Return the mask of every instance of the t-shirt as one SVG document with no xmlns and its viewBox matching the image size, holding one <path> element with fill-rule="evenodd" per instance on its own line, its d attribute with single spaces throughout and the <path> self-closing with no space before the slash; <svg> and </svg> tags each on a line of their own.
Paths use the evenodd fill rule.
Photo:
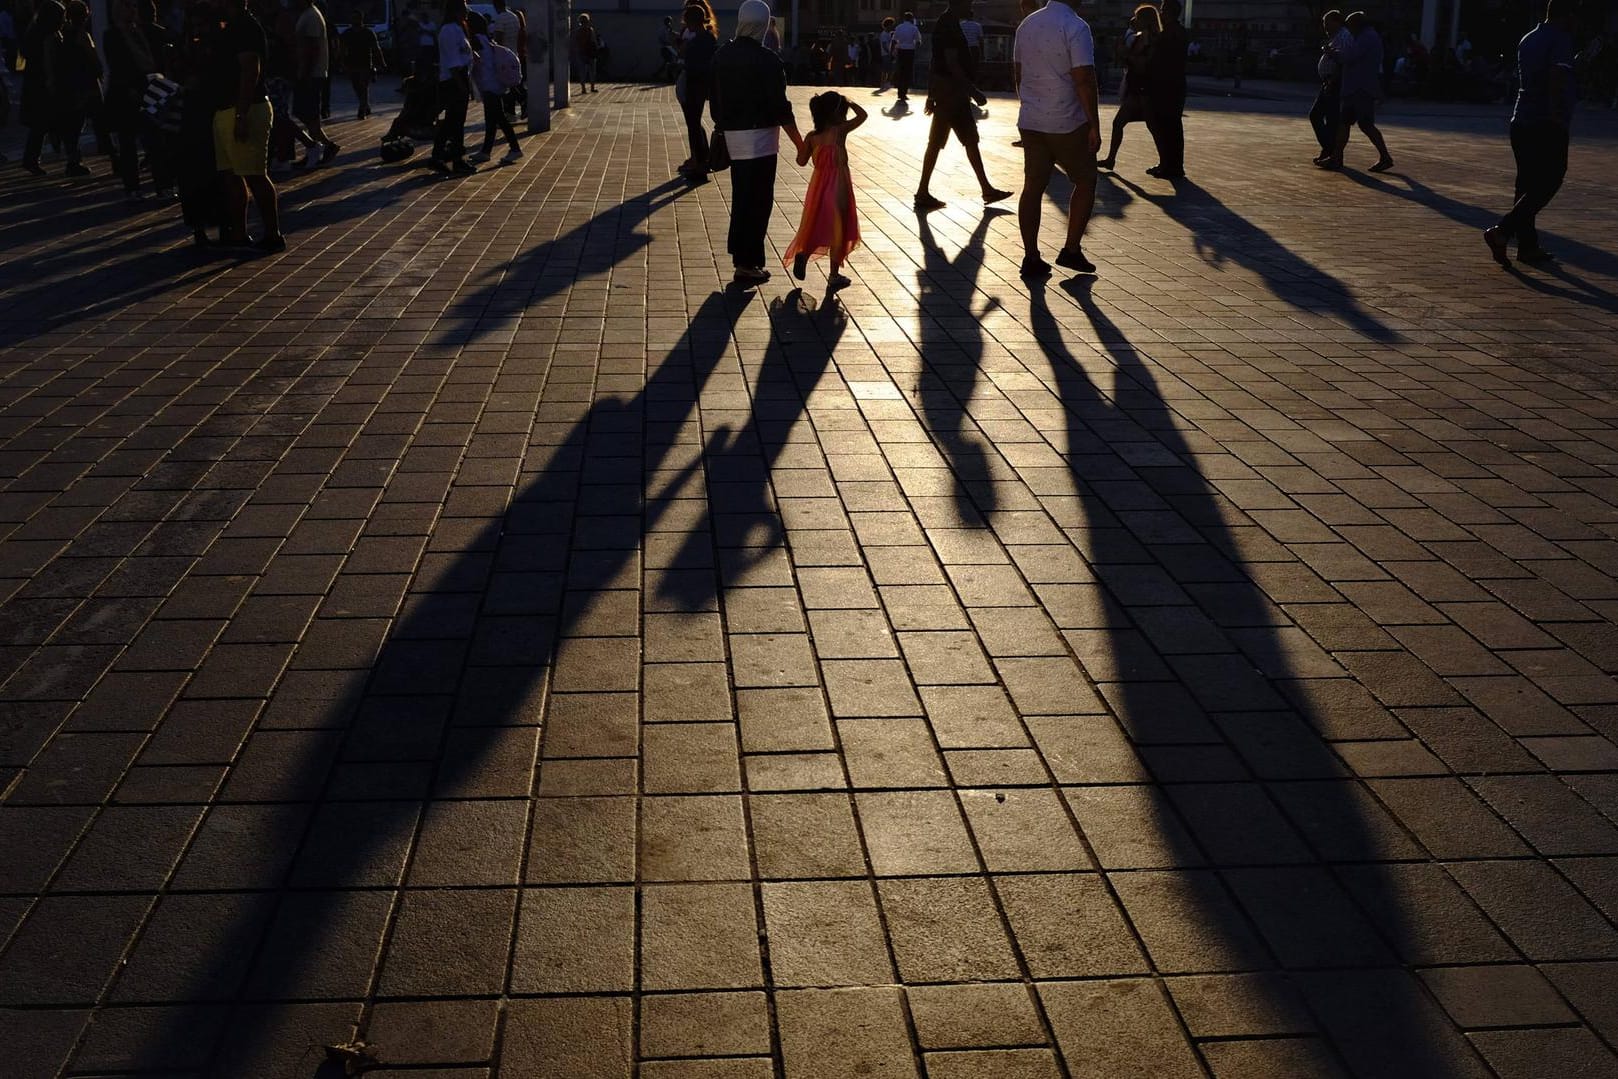
<svg viewBox="0 0 1618 1079">
<path fill-rule="evenodd" d="M 325 19 L 319 9 L 312 2 L 296 19 L 295 32 L 299 45 L 299 71 L 308 77 L 325 78 L 329 73 L 329 53 Z M 314 59 L 309 69 L 305 72 L 302 65 L 303 51 L 312 43 L 314 47 Z"/>
<path fill-rule="evenodd" d="M 969 47 L 976 48 L 983 43 L 984 33 L 981 24 L 974 20 L 960 20 L 960 27 Z"/>
<path fill-rule="evenodd" d="M 975 61 L 963 32 L 961 23 L 957 17 L 947 12 L 936 20 L 933 26 L 932 55 L 932 70 L 934 74 L 948 78 L 952 75 L 945 75 L 944 56 L 947 51 L 954 53 L 966 80 L 971 81 L 975 76 Z"/>
<path fill-rule="evenodd" d="M 1383 48 L 1381 38 L 1373 28 L 1366 26 L 1357 33 L 1352 35 L 1351 42 L 1347 48 L 1340 50 L 1343 66 L 1341 92 L 1346 97 L 1358 94 L 1377 94 L 1380 88 L 1383 62 Z"/>
<path fill-rule="evenodd" d="M 893 33 L 885 30 L 880 32 L 878 39 L 880 55 L 885 58 L 889 56 L 892 48 Z"/>
<path fill-rule="evenodd" d="M 230 17 L 215 34 L 211 46 L 208 84 L 215 109 L 232 109 L 237 104 L 241 70 L 239 56 L 244 53 L 251 53 L 257 56 L 259 63 L 259 75 L 252 95 L 255 100 L 264 96 L 264 69 L 268 51 L 263 27 L 249 15 L 243 14 Z"/>
<path fill-rule="evenodd" d="M 1018 127 L 1031 131 L 1058 134 L 1074 132 L 1090 121 L 1071 75 L 1072 69 L 1095 66 L 1093 35 L 1087 23 L 1064 0 L 1049 0 L 1044 7 L 1028 15 L 1017 28 L 1012 59 L 1022 68 L 1018 91 L 1020 103 Z"/>
<path fill-rule="evenodd" d="M 513 50 L 517 48 L 520 31 L 519 18 L 515 11 L 509 8 L 504 11 L 496 13 L 489 21 L 490 35 L 493 41 Z"/>
<path fill-rule="evenodd" d="M 1577 99 L 1577 91 L 1573 68 L 1575 55 L 1572 35 L 1549 23 L 1542 22 L 1521 39 L 1518 48 L 1520 86 L 1512 116 L 1512 122 L 1542 123 L 1550 120 L 1553 114 L 1550 81 L 1552 71 L 1560 68 L 1563 72 L 1564 116 L 1570 119 Z"/>
<path fill-rule="evenodd" d="M 470 69 L 472 62 L 472 49 L 463 27 L 457 23 L 446 23 L 437 34 L 439 81 L 451 81 L 455 69 Z"/>
<path fill-rule="evenodd" d="M 921 32 L 914 22 L 907 21 L 899 24 L 893 32 L 893 39 L 894 47 L 899 50 L 910 51 L 918 48 L 922 38 Z"/>
</svg>

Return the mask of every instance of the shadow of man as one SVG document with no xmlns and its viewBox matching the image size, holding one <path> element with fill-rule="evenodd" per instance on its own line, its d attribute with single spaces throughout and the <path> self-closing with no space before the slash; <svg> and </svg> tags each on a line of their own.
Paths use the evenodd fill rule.
<svg viewBox="0 0 1618 1079">
<path fill-rule="evenodd" d="M 528 437 L 539 468 L 499 514 L 474 532 L 449 530 L 426 560 L 372 667 L 329 704 L 290 701 L 301 731 L 254 730 L 245 752 L 263 737 L 274 768 L 254 786 L 226 787 L 109 995 L 110 1002 L 194 1001 L 152 1012 L 141 1024 L 107 1031 L 125 1068 L 231 1076 L 312 1072 L 321 1052 L 303 1028 L 288 1030 L 288 1001 L 499 995 L 523 990 L 523 974 L 511 970 L 513 917 L 519 937 L 538 915 L 517 905 L 519 868 L 535 809 L 536 758 L 559 718 L 547 709 L 582 677 L 637 691 L 640 677 L 639 648 L 636 619 L 617 617 L 621 598 L 638 596 L 643 538 L 663 528 L 680 503 L 647 489 L 648 480 L 691 466 L 700 448 L 692 422 L 703 387 L 734 344 L 735 328 L 753 302 L 752 294 L 714 293 L 695 312 L 686 331 L 633 395 L 603 396 L 565 423 L 547 400 Z M 427 836 L 447 836 L 488 859 L 508 871 L 496 889 L 432 887 L 469 880 L 435 879 L 411 859 Z M 322 1012 L 326 1040 L 372 1037 L 374 1005 L 331 1004 Z M 574 708 L 568 721 L 609 745 L 611 716 Z M 98 1011 L 93 1025 L 124 1019 Z"/>
<path fill-rule="evenodd" d="M 1080 824 L 1123 816 L 1132 841 L 1096 843 L 1102 870 L 1135 922 L 1158 974 L 1216 974 L 1266 1035 L 1324 1035 L 1324 1040 L 1256 1042 L 1270 1074 L 1335 1075 L 1342 1064 L 1360 1076 L 1459 1079 L 1490 1074 L 1411 969 L 1434 960 L 1437 938 L 1474 940 L 1469 960 L 1504 959 L 1512 953 L 1446 874 L 1334 755 L 1327 739 L 1408 736 L 1390 713 L 1349 693 L 1356 686 L 1326 653 L 1304 647 L 1304 639 L 1242 563 L 1242 540 L 1230 529 L 1235 510 L 1203 475 L 1151 368 L 1092 295 L 1094 279 L 1082 278 L 1054 293 L 1037 286 L 1030 296 L 1032 326 L 1066 419 L 1064 453 L 1077 491 L 1087 558 L 1105 591 L 1065 634 L 1127 735 L 1128 748 L 1109 755 L 1104 731 L 1090 731 L 1091 756 L 1076 760 L 1069 796 Z M 1088 319 L 1100 355 L 1083 362 L 1070 347 L 1054 307 L 1071 302 Z M 1196 995 L 1213 982 L 1189 977 L 1167 983 L 1194 1036 L 1207 1036 Z M 1113 385 L 1101 386 L 1086 372 L 1109 369 Z"/>
</svg>

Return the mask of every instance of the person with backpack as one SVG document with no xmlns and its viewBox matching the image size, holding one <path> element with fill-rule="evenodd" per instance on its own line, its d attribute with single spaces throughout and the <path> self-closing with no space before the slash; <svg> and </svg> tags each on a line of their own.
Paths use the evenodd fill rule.
<svg viewBox="0 0 1618 1079">
<path fill-rule="evenodd" d="M 355 7 L 351 24 L 341 35 L 341 56 L 357 101 L 357 119 L 363 120 L 371 115 L 370 87 L 379 73 L 386 69 L 386 61 L 376 34 L 366 22 L 363 7 Z"/>
<path fill-rule="evenodd" d="M 596 82 L 596 66 L 601 48 L 600 39 L 588 14 L 580 14 L 577 18 L 576 26 L 572 33 L 572 48 L 577 68 L 581 94 L 587 92 L 597 92 Z"/>
<path fill-rule="evenodd" d="M 480 14 L 473 12 L 468 16 L 475 56 L 473 67 L 474 82 L 480 94 L 484 111 L 485 131 L 483 144 L 477 156 L 484 161 L 491 156 L 497 129 L 504 135 L 508 145 L 508 151 L 501 163 L 510 165 L 523 155 L 504 103 L 505 94 L 522 80 L 518 57 L 512 50 L 491 40 L 488 25 Z"/>
</svg>

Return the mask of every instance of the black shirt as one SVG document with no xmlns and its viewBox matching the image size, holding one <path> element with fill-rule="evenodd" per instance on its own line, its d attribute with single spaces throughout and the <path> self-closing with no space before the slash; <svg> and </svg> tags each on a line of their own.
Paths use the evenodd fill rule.
<svg viewBox="0 0 1618 1079">
<path fill-rule="evenodd" d="M 718 48 L 718 44 L 714 35 L 706 29 L 696 30 L 693 36 L 685 45 L 681 55 L 688 80 L 694 78 L 706 81 L 711 73 L 713 58 Z"/>
<path fill-rule="evenodd" d="M 976 82 L 976 61 L 961 29 L 958 17 L 947 12 L 935 21 L 932 34 L 932 67 L 935 72 L 943 73 L 942 59 L 945 51 L 953 51 L 956 59 L 956 64 L 968 82 Z"/>
<path fill-rule="evenodd" d="M 793 120 L 792 106 L 787 97 L 785 68 L 778 55 L 766 49 L 755 39 L 744 37 L 729 41 L 716 52 L 712 67 L 713 95 L 711 101 L 711 115 L 718 130 L 748 130 L 778 126 Z"/>
<path fill-rule="evenodd" d="M 255 98 L 264 96 L 264 72 L 268 51 L 264 31 L 257 21 L 245 13 L 230 16 L 213 36 L 211 51 L 209 89 L 217 109 L 233 108 L 237 104 L 240 81 L 240 53 L 252 53 L 258 55 L 259 71 L 253 94 Z"/>
</svg>

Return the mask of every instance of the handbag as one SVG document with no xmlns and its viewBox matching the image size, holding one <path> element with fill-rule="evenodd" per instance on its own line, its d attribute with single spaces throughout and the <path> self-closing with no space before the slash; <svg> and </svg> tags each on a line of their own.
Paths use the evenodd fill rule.
<svg viewBox="0 0 1618 1079">
<path fill-rule="evenodd" d="M 710 173 L 722 171 L 730 167 L 731 161 L 724 132 L 716 130 L 710 140 L 706 168 Z"/>
</svg>

